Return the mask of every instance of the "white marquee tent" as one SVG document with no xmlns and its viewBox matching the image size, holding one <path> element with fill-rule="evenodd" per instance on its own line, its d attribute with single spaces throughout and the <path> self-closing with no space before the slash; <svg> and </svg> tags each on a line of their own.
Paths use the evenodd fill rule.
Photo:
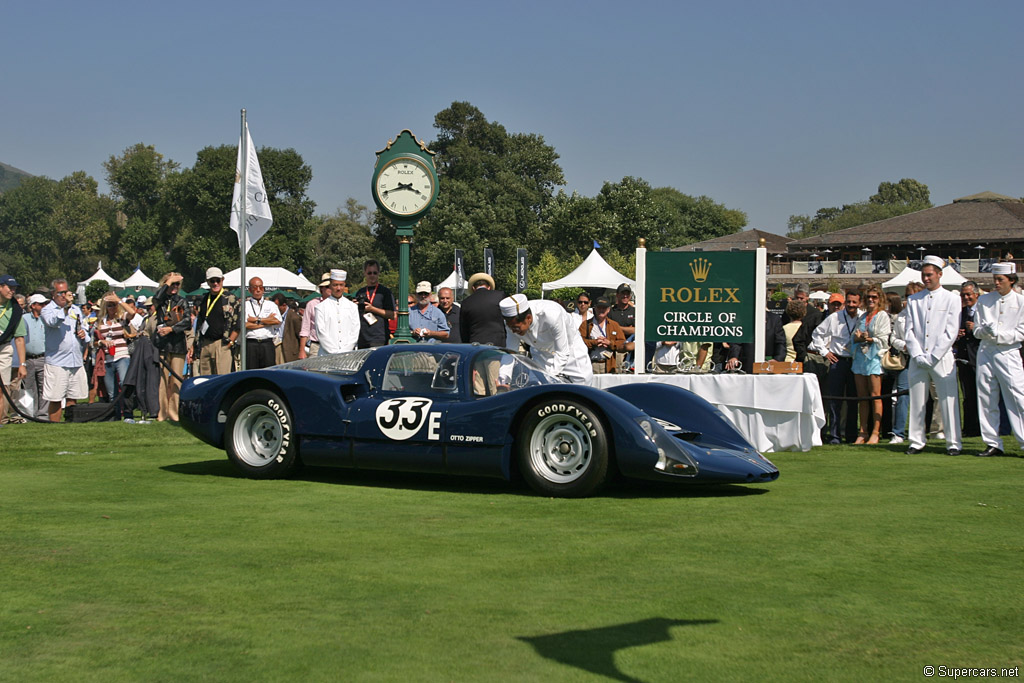
<svg viewBox="0 0 1024 683">
<path fill-rule="evenodd" d="M 909 267 L 902 269 L 896 276 L 882 284 L 882 289 L 887 292 L 891 291 L 901 294 L 908 283 L 913 282 L 921 283 L 922 280 L 920 271 Z M 944 268 L 940 282 L 943 287 L 949 289 L 958 289 L 967 280 L 949 264 Z"/>
<path fill-rule="evenodd" d="M 456 289 L 457 275 L 454 269 L 449 276 L 441 282 L 434 286 L 434 291 L 437 292 L 441 288 L 447 287 L 453 290 L 453 293 Z M 468 289 L 468 280 L 464 278 L 460 292 L 464 294 Z"/>
<path fill-rule="evenodd" d="M 317 291 L 317 287 L 303 276 L 293 273 L 285 268 L 277 267 L 246 267 L 246 278 L 250 280 L 255 277 L 259 277 L 267 290 L 282 289 L 291 289 L 307 291 Z M 223 283 L 226 288 L 235 288 L 241 286 L 241 276 L 240 267 L 225 274 Z M 204 282 L 201 286 L 206 288 L 210 287 Z"/>
<path fill-rule="evenodd" d="M 138 267 L 133 274 L 120 285 L 124 288 L 155 288 L 159 286 L 158 282 L 151 279 Z"/>
<path fill-rule="evenodd" d="M 629 284 L 631 288 L 635 288 L 635 281 L 628 278 L 617 271 L 602 258 L 595 248 L 581 265 L 568 275 L 560 279 L 542 284 L 542 291 L 552 290 L 571 287 L 592 288 L 602 287 L 608 289 L 614 289 L 623 283 Z"/>
<path fill-rule="evenodd" d="M 99 262 L 97 271 L 93 275 L 86 279 L 77 283 L 76 294 L 75 300 L 79 303 L 85 302 L 85 291 L 88 284 L 93 281 L 99 280 L 107 282 L 113 288 L 118 288 L 122 287 L 122 283 L 109 276 L 102 268 L 102 262 Z"/>
</svg>

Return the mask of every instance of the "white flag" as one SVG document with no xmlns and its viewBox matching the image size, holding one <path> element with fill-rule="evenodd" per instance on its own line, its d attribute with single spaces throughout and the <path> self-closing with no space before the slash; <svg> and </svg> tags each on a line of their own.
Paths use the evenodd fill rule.
<svg viewBox="0 0 1024 683">
<path fill-rule="evenodd" d="M 239 144 L 230 221 L 230 226 L 239 236 L 239 243 L 246 253 L 271 227 L 273 220 L 255 148 L 246 123 L 246 148 L 248 155 L 248 162 L 243 165 L 241 138 Z M 245 212 L 246 238 L 244 244 L 240 227 L 242 222 L 241 213 L 241 196 L 243 178 L 245 183 Z"/>
</svg>

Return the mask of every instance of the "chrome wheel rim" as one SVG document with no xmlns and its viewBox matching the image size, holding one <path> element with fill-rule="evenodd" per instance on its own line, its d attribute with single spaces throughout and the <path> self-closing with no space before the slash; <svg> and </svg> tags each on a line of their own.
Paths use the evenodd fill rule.
<svg viewBox="0 0 1024 683">
<path fill-rule="evenodd" d="M 232 437 L 235 452 L 242 461 L 251 466 L 258 467 L 266 465 L 278 458 L 284 442 L 282 425 L 277 415 L 267 406 L 258 404 L 246 407 L 239 414 L 234 425 Z"/>
<path fill-rule="evenodd" d="M 577 419 L 567 415 L 557 414 L 544 417 L 533 431 L 530 443 L 530 463 L 536 473 L 550 482 L 560 484 L 570 483 L 583 476 L 592 460 L 593 447 L 590 435 L 585 425 Z"/>
</svg>

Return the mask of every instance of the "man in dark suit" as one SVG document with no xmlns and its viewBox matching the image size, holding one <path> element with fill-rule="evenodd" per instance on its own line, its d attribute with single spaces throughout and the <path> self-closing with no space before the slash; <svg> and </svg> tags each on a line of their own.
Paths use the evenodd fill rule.
<svg viewBox="0 0 1024 683">
<path fill-rule="evenodd" d="M 958 337 L 954 344 L 957 372 L 963 398 L 962 437 L 980 436 L 976 382 L 977 355 L 980 340 L 974 336 L 974 323 L 978 298 L 980 293 L 977 284 L 972 281 L 966 281 L 961 286 L 961 302 L 963 307 L 961 311 Z"/>
<path fill-rule="evenodd" d="M 498 303 L 507 295 L 502 291 L 495 291 L 494 279 L 485 273 L 476 273 L 469 278 L 468 284 L 473 293 L 462 303 L 459 315 L 459 324 L 462 342 L 487 344 L 498 347 L 504 347 L 506 339 L 506 332 L 503 318 Z"/>
<path fill-rule="evenodd" d="M 786 346 L 785 335 L 780 316 L 766 310 L 765 331 L 765 360 L 772 359 L 779 361 L 784 361 L 786 356 Z M 740 368 L 749 375 L 753 372 L 754 354 L 754 343 L 744 343 L 742 344 L 730 344 L 726 369 L 732 370 Z"/>
</svg>

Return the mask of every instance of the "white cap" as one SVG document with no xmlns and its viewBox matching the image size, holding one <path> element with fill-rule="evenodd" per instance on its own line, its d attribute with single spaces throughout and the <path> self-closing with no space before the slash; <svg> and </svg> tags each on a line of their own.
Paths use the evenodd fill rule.
<svg viewBox="0 0 1024 683">
<path fill-rule="evenodd" d="M 141 295 L 137 297 L 136 302 L 137 305 L 143 305 L 147 302 L 147 298 L 143 295 Z"/>
<path fill-rule="evenodd" d="M 218 278 L 223 279 L 223 273 L 221 269 L 216 267 L 211 267 L 207 269 L 205 276 L 207 280 L 214 278 Z"/>
<path fill-rule="evenodd" d="M 335 281 L 347 281 L 347 272 L 342 269 L 332 269 L 330 272 L 330 280 Z"/>
<path fill-rule="evenodd" d="M 932 265 L 936 267 L 941 270 L 945 267 L 946 263 L 945 260 L 940 257 L 932 255 L 929 255 L 924 257 L 922 265 Z"/>
<path fill-rule="evenodd" d="M 47 298 L 40 294 L 32 294 L 28 299 L 28 304 L 35 304 L 37 303 L 44 304 L 47 302 Z"/>
<path fill-rule="evenodd" d="M 1016 267 L 1014 262 L 1000 262 L 992 265 L 992 275 L 1007 275 L 1016 273 Z"/>
<path fill-rule="evenodd" d="M 419 293 L 423 292 L 430 293 L 432 290 L 430 281 L 421 281 L 417 283 L 415 289 L 415 293 Z"/>
<path fill-rule="evenodd" d="M 529 310 L 529 304 L 526 295 L 522 294 L 516 294 L 505 298 L 500 301 L 499 305 L 502 315 L 507 318 L 511 317 L 515 317 Z"/>
</svg>

